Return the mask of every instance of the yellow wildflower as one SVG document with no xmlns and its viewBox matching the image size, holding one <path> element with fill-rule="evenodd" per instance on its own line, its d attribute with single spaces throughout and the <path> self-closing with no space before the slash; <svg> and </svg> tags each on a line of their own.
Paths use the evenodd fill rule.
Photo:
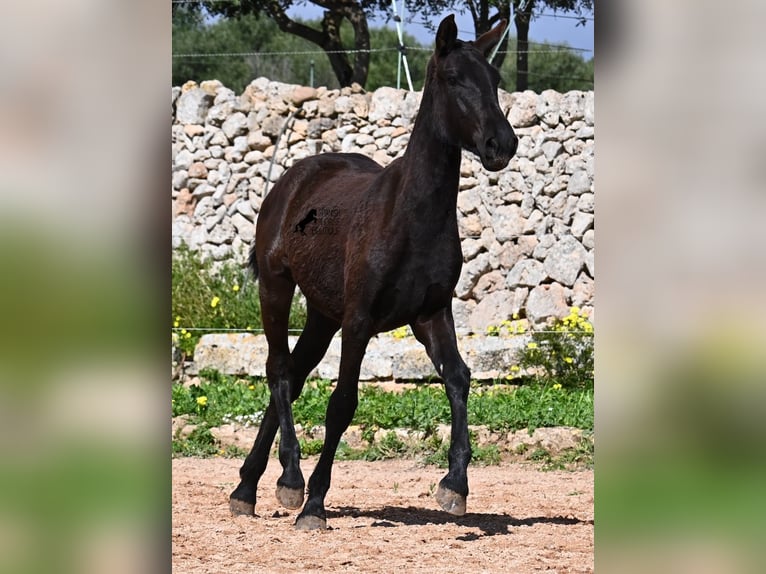
<svg viewBox="0 0 766 574">
<path fill-rule="evenodd" d="M 201 396 L 197 397 L 196 401 L 198 405 L 203 407 L 207 405 L 208 400 L 206 396 Z"/>
<path fill-rule="evenodd" d="M 575 360 L 571 357 L 564 357 L 564 361 L 569 364 L 572 364 L 574 361 Z"/>
<path fill-rule="evenodd" d="M 558 383 L 557 383 L 552 386 L 552 387 L 554 390 L 558 390 L 562 388 L 562 385 Z"/>
<path fill-rule="evenodd" d="M 173 323 L 173 327 L 176 328 L 180 327 L 179 326 L 179 322 L 177 318 Z"/>
<path fill-rule="evenodd" d="M 218 296 L 214 296 L 212 299 L 210 304 L 212 308 L 214 308 L 220 303 L 220 299 Z"/>
<path fill-rule="evenodd" d="M 394 338 L 399 339 L 403 339 L 407 337 L 409 332 L 408 327 L 407 325 L 400 327 L 391 331 L 391 334 Z"/>
<path fill-rule="evenodd" d="M 251 384 L 251 385 L 248 386 L 248 389 L 252 391 L 253 390 L 255 390 L 255 386 Z"/>
<path fill-rule="evenodd" d="M 537 343 L 533 342 L 531 342 L 527 344 L 527 348 L 531 349 L 535 349 L 538 347 Z"/>
<path fill-rule="evenodd" d="M 232 286 L 232 290 L 235 292 L 238 292 L 240 288 L 241 287 L 237 284 L 235 284 Z"/>
</svg>

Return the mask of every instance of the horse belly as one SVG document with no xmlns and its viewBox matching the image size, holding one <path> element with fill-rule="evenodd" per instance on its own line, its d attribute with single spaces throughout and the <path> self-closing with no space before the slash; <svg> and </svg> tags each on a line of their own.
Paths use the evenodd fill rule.
<svg viewBox="0 0 766 574">
<path fill-rule="evenodd" d="M 293 278 L 311 306 L 315 308 L 325 315 L 337 321 L 341 321 L 344 307 L 343 260 L 339 253 L 330 246 L 321 241 L 316 241 L 310 245 L 306 245 L 289 255 L 289 264 Z"/>
</svg>

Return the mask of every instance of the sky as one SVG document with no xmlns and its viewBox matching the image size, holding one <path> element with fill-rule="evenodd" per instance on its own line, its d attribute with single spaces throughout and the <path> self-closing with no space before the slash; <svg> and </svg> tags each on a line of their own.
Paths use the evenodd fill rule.
<svg viewBox="0 0 766 574">
<path fill-rule="evenodd" d="M 572 47 L 588 49 L 587 55 L 590 56 L 594 47 L 594 20 L 587 21 L 585 26 L 577 25 L 577 21 L 571 18 L 570 14 L 560 13 L 555 18 L 552 11 L 546 10 L 543 15 L 532 20 L 529 35 L 531 40 L 555 43 L 566 43 Z M 421 43 L 429 43 L 433 41 L 433 33 L 424 26 L 419 24 L 420 18 L 414 15 L 405 15 L 405 20 L 412 20 L 410 24 L 406 22 L 404 30 L 418 39 Z M 461 38 L 468 39 L 473 38 L 473 24 L 470 14 L 467 10 L 461 14 L 456 12 L 456 20 Z M 438 27 L 439 18 L 433 18 L 432 23 Z M 386 25 L 384 19 L 372 25 Z M 515 33 L 513 26 L 510 33 Z M 586 17 L 593 18 L 592 13 Z M 388 24 L 393 27 L 393 21 Z"/>
</svg>

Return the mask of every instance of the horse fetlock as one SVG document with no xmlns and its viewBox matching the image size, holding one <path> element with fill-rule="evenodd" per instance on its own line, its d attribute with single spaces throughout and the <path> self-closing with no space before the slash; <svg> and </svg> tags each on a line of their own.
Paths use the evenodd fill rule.
<svg viewBox="0 0 766 574">
<path fill-rule="evenodd" d="M 461 516 L 466 513 L 466 496 L 460 494 L 444 486 L 440 485 L 435 496 L 437 501 L 443 510 L 454 515 Z"/>
</svg>

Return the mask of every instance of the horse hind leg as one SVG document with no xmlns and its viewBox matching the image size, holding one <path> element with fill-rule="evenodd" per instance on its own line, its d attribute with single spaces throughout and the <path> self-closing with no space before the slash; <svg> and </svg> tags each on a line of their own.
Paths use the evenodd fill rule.
<svg viewBox="0 0 766 574">
<path fill-rule="evenodd" d="M 303 490 L 305 484 L 299 466 L 300 452 L 293 424 L 291 405 L 291 390 L 292 368 L 287 336 L 288 320 L 295 284 L 288 279 L 268 274 L 267 270 L 262 270 L 259 292 L 262 310 L 263 324 L 269 347 L 266 369 L 271 398 L 254 445 L 240 470 L 240 483 L 230 496 L 230 509 L 233 514 L 253 515 L 255 511 L 257 485 L 266 467 L 277 428 L 281 429 L 280 458 L 284 469 L 282 482 L 294 490 Z"/>
<path fill-rule="evenodd" d="M 438 373 L 443 379 L 451 410 L 451 442 L 448 454 L 449 470 L 446 476 L 441 480 L 435 497 L 442 509 L 454 515 L 464 515 L 466 511 L 466 503 L 468 492 L 467 467 L 472 455 L 469 439 L 467 419 L 467 401 L 470 383 L 470 372 L 459 354 L 451 311 L 448 307 L 426 322 L 416 322 L 411 325 L 416 338 L 423 344 Z"/>
<path fill-rule="evenodd" d="M 229 501 L 230 510 L 233 515 L 255 515 L 255 510 L 257 485 L 266 468 L 271 447 L 273 443 L 279 423 L 273 398 L 269 404 L 260 425 L 259 430 L 253 446 L 240 469 L 240 482 L 236 489 L 231 493 Z"/>
<path fill-rule="evenodd" d="M 308 306 L 306 324 L 291 355 L 292 363 L 292 377 L 290 389 L 290 401 L 294 402 L 299 396 L 309 374 L 319 363 L 325 354 L 335 333 L 339 330 L 340 325 L 321 314 L 312 307 Z M 303 504 L 304 494 L 304 486 L 296 487 L 286 468 L 282 476 L 277 480 L 276 497 L 284 507 L 292 509 L 298 508 Z"/>
</svg>

